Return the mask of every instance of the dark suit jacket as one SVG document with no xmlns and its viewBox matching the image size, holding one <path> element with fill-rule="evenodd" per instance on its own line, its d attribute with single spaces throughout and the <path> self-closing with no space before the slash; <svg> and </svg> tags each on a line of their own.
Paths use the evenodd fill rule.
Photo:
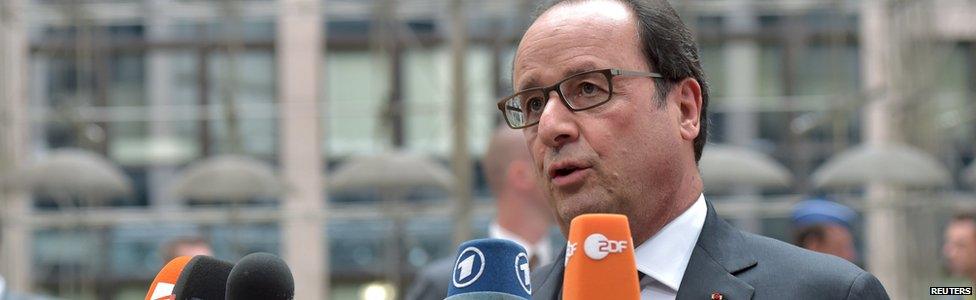
<svg viewBox="0 0 976 300">
<path fill-rule="evenodd" d="M 446 257 L 436 260 L 426 266 L 417 273 L 412 285 L 408 290 L 404 298 L 406 300 L 442 300 L 447 297 L 449 285 L 452 280 L 453 269 L 455 262 L 454 257 Z"/>
<path fill-rule="evenodd" d="M 707 202 L 707 217 L 680 285 L 676 299 L 710 299 L 713 292 L 721 293 L 726 300 L 755 299 L 888 299 L 885 289 L 873 275 L 840 258 L 810 251 L 773 239 L 740 231 L 718 217 L 711 203 Z M 532 275 L 533 299 L 561 299 L 562 282 L 564 267 L 563 260 L 564 250 L 562 256 Z"/>
</svg>

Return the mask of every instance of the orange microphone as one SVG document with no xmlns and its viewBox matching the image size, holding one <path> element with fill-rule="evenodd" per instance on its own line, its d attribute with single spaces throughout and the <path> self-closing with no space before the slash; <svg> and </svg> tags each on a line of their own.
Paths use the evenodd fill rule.
<svg viewBox="0 0 976 300">
<path fill-rule="evenodd" d="M 634 248 L 627 217 L 619 214 L 584 214 L 572 219 L 566 250 L 565 270 L 562 293 L 563 299 L 572 300 L 616 299 L 623 300 L 640 300 L 640 292 L 636 269 Z"/>
<path fill-rule="evenodd" d="M 180 256 L 167 263 L 158 273 L 152 283 L 146 295 L 145 300 L 152 300 L 171 299 L 176 284 L 183 270 L 192 257 L 190 256 Z"/>
</svg>

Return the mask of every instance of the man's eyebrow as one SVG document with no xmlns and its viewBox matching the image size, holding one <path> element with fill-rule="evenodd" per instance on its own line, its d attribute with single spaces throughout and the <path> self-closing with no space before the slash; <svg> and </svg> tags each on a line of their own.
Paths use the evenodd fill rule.
<svg viewBox="0 0 976 300">
<path fill-rule="evenodd" d="M 577 74 L 590 71 L 597 70 L 598 68 L 596 64 L 590 61 L 586 61 L 581 63 L 570 68 L 563 72 L 562 77 L 565 78 Z"/>
<path fill-rule="evenodd" d="M 589 71 L 597 70 L 598 68 L 596 64 L 590 61 L 586 61 L 569 68 L 562 72 L 560 80 L 573 75 Z M 521 91 L 528 89 L 543 86 L 538 81 L 536 77 L 531 77 L 517 87 L 516 92 Z M 556 83 L 554 82 L 550 83 L 546 83 L 546 85 L 550 85 Z"/>
<path fill-rule="evenodd" d="M 535 77 L 532 77 L 517 87 L 516 92 L 524 91 L 524 90 L 532 88 L 539 87 L 540 85 Z"/>
</svg>

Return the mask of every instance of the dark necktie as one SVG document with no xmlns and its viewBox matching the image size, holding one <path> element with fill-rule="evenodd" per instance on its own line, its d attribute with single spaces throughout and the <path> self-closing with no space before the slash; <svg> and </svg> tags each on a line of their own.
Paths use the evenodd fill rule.
<svg viewBox="0 0 976 300">
<path fill-rule="evenodd" d="M 643 280 L 646 276 L 643 272 L 637 271 L 638 275 L 638 287 L 639 291 L 642 291 L 644 287 Z"/>
</svg>

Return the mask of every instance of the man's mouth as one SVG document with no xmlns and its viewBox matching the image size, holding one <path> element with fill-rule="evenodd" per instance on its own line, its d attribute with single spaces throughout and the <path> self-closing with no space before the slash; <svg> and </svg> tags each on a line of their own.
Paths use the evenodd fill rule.
<svg viewBox="0 0 976 300">
<path fill-rule="evenodd" d="M 582 182 L 591 167 L 575 163 L 557 163 L 551 167 L 548 175 L 553 183 L 557 186 L 563 186 L 574 185 Z"/>
<path fill-rule="evenodd" d="M 563 177 L 571 174 L 576 171 L 580 169 L 580 168 L 572 166 L 568 167 L 567 167 L 556 169 L 555 169 L 552 176 L 550 177 L 554 178 Z"/>
</svg>

